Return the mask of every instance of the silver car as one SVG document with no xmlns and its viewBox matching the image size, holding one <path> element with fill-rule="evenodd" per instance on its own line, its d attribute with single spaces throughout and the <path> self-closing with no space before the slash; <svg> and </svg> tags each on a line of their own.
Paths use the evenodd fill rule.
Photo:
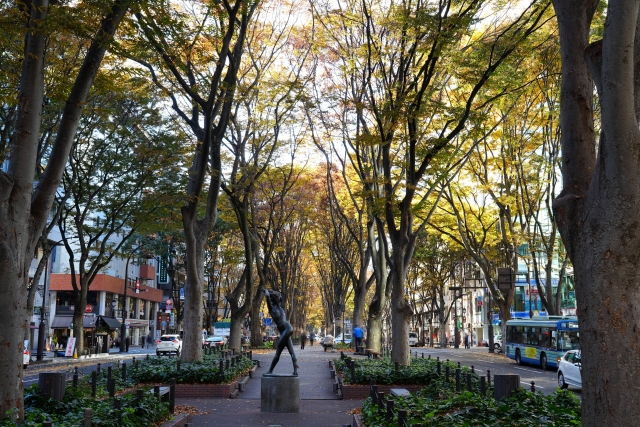
<svg viewBox="0 0 640 427">
<path fill-rule="evenodd" d="M 580 388 L 582 388 L 581 379 L 581 350 L 569 350 L 562 357 L 558 358 L 558 369 L 557 374 L 559 387 L 565 390 L 569 386 Z"/>
</svg>

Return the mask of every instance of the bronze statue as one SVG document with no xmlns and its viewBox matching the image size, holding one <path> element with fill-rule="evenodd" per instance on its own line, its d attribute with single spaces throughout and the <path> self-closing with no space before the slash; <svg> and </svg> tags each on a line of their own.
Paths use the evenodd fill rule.
<svg viewBox="0 0 640 427">
<path fill-rule="evenodd" d="M 286 319 L 285 311 L 280 306 L 282 299 L 280 292 L 276 291 L 269 291 L 263 288 L 269 312 L 280 333 L 280 338 L 277 343 L 276 353 L 269 369 L 266 375 L 271 375 L 278 362 L 281 354 L 285 347 L 286 346 L 291 356 L 294 369 L 293 375 L 298 376 L 298 370 L 297 359 L 293 347 L 291 337 L 293 333 L 293 327 Z"/>
</svg>

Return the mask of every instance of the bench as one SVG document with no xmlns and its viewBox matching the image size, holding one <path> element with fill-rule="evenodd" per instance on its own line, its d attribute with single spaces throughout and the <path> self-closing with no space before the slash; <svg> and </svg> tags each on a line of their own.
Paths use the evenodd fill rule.
<svg viewBox="0 0 640 427">
<path fill-rule="evenodd" d="M 246 384 L 251 376 L 251 375 L 243 378 L 242 380 L 238 381 L 238 387 L 240 392 L 244 392 L 244 388 Z"/>
<path fill-rule="evenodd" d="M 150 390 L 149 393 L 152 393 L 162 401 L 168 401 L 170 398 L 170 386 L 154 386 L 153 390 Z"/>
<path fill-rule="evenodd" d="M 411 393 L 407 390 L 403 388 L 392 388 L 391 390 L 390 388 L 390 393 L 392 396 L 399 397 L 410 397 L 411 395 Z"/>
</svg>

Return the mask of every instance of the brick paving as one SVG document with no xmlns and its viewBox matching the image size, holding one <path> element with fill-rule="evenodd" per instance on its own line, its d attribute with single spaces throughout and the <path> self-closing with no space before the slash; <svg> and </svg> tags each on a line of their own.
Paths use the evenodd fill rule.
<svg viewBox="0 0 640 427">
<path fill-rule="evenodd" d="M 187 398 L 177 399 L 176 404 L 196 407 L 201 414 L 193 416 L 192 426 L 230 427 L 251 426 L 277 426 L 340 427 L 351 424 L 352 416 L 349 412 L 362 405 L 358 400 L 339 400 L 333 389 L 328 362 L 334 358 L 338 357 L 339 353 L 325 353 L 317 343 L 313 346 L 307 345 L 303 351 L 298 346 L 295 350 L 298 358 L 300 382 L 300 412 L 294 414 L 264 413 L 260 411 L 260 377 L 267 371 L 274 353 L 254 355 L 254 359 L 260 359 L 263 365 L 256 372 L 255 377 L 248 382 L 243 393 L 236 399 L 203 399 Z M 273 373 L 288 374 L 293 372 L 291 359 L 286 349 Z"/>
</svg>

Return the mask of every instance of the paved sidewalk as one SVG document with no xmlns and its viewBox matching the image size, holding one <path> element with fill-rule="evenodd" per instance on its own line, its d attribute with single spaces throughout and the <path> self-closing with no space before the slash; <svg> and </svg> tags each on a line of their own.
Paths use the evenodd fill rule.
<svg viewBox="0 0 640 427">
<path fill-rule="evenodd" d="M 300 382 L 300 412 L 296 414 L 264 413 L 260 411 L 260 378 L 268 369 L 274 353 L 254 355 L 254 359 L 260 359 L 263 365 L 256 372 L 255 377 L 248 382 L 243 393 L 236 399 L 177 399 L 176 404 L 196 407 L 202 414 L 193 417 L 192 426 L 228 427 L 281 425 L 283 427 L 297 426 L 320 427 L 340 427 L 351 424 L 352 416 L 348 412 L 360 406 L 362 402 L 339 400 L 334 392 L 328 362 L 334 358 L 339 357 L 339 353 L 325 353 L 322 347 L 317 344 L 313 346 L 306 345 L 305 350 L 300 350 L 299 346 L 295 349 L 298 359 Z M 293 370 L 289 354 L 285 350 L 273 373 L 290 374 Z"/>
</svg>

